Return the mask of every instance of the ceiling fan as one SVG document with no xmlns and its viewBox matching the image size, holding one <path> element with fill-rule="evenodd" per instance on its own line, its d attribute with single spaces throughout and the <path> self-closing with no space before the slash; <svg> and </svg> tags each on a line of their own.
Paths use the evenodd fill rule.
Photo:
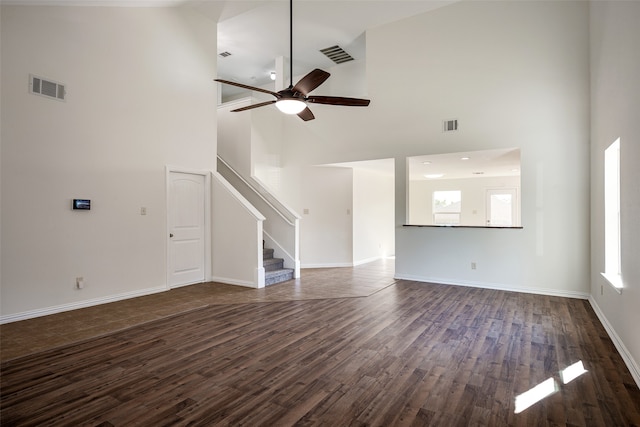
<svg viewBox="0 0 640 427">
<path fill-rule="evenodd" d="M 369 105 L 370 100 L 366 99 L 329 96 L 308 96 L 309 93 L 318 87 L 329 78 L 330 73 L 316 68 L 305 76 L 294 85 L 293 84 L 293 11 L 292 6 L 293 0 L 290 1 L 290 75 L 291 82 L 288 88 L 275 92 L 264 89 L 230 81 L 221 79 L 213 79 L 218 82 L 254 91 L 266 93 L 275 96 L 275 100 L 263 102 L 232 110 L 232 112 L 239 112 L 273 104 L 284 113 L 289 114 L 297 114 L 302 120 L 306 121 L 313 120 L 315 117 L 307 105 L 310 103 L 345 106 L 359 106 L 364 107 Z"/>
</svg>

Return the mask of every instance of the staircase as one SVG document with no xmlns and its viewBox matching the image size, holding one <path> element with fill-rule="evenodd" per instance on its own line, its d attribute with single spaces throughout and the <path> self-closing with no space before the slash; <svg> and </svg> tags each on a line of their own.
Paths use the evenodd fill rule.
<svg viewBox="0 0 640 427">
<path fill-rule="evenodd" d="M 294 271 L 293 269 L 285 268 L 283 266 L 284 260 L 280 258 L 273 258 L 274 249 L 263 248 L 263 266 L 265 270 L 265 286 L 266 286 L 286 281 L 293 279 Z"/>
</svg>

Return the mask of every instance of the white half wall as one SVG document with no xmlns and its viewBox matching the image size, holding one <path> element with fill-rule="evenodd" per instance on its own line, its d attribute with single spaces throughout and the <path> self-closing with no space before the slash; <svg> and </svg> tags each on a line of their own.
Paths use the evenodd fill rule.
<svg viewBox="0 0 640 427">
<path fill-rule="evenodd" d="M 212 187 L 212 232 L 213 236 L 212 245 L 212 280 L 219 282 L 249 287 L 260 288 L 265 285 L 262 257 L 263 222 L 266 218 L 259 212 L 229 183 L 218 173 L 214 171 Z"/>
<path fill-rule="evenodd" d="M 143 8 L 12 6 L 3 5 L 1 15 L 1 162 L 2 232 L 1 318 L 47 312 L 52 307 L 75 308 L 166 289 L 166 212 L 165 165 L 198 170 L 215 170 L 216 138 L 216 87 L 211 78 L 216 75 L 216 23 L 187 10 L 172 8 Z M 29 73 L 66 84 L 66 102 L 61 102 L 28 93 Z M 72 198 L 92 199 L 91 211 L 71 211 Z M 84 277 L 85 289 L 75 289 L 76 277 Z"/>
</svg>

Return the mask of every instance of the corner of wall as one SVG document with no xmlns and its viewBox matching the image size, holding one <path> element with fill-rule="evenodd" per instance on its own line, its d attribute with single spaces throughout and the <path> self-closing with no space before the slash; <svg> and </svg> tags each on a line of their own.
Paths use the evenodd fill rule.
<svg viewBox="0 0 640 427">
<path fill-rule="evenodd" d="M 639 389 L 640 387 L 640 366 L 633 357 L 633 356 L 608 320 L 594 298 L 591 295 L 588 299 L 597 316 L 623 359 Z"/>
</svg>

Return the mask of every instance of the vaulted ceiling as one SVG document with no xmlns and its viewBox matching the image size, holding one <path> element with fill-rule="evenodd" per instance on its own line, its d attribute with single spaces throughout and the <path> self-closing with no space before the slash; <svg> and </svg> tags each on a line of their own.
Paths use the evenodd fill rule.
<svg viewBox="0 0 640 427">
<path fill-rule="evenodd" d="M 196 10 L 218 23 L 218 45 L 216 55 L 227 51 L 231 55 L 224 57 L 218 56 L 218 78 L 235 81 L 254 86 L 260 86 L 270 83 L 270 73 L 275 70 L 276 58 L 289 58 L 289 0 L 0 0 L 1 4 L 74 6 L 157 7 L 188 7 Z M 293 36 L 294 76 L 301 76 L 316 68 L 326 69 L 336 65 L 319 50 L 337 45 L 341 47 L 356 60 L 364 60 L 366 52 L 365 35 L 366 30 L 454 3 L 461 0 L 293 0 Z M 289 82 L 289 76 L 284 76 L 284 81 Z M 233 91 L 232 86 L 223 89 Z"/>
<path fill-rule="evenodd" d="M 293 0 L 293 76 L 301 76 L 316 68 L 326 69 L 336 65 L 319 50 L 337 45 L 341 47 L 356 60 L 364 60 L 366 52 L 365 37 L 366 30 L 451 4 L 454 0 L 305 0 Z M 218 22 L 218 54 L 225 52 L 231 54 L 225 57 L 218 56 L 218 77 L 224 79 L 255 86 L 265 85 L 270 82 L 270 73 L 275 70 L 276 57 L 289 58 L 289 0 L 234 1 L 193 1 L 191 6 Z M 284 75 L 284 81 L 289 83 L 289 77 Z"/>
</svg>

